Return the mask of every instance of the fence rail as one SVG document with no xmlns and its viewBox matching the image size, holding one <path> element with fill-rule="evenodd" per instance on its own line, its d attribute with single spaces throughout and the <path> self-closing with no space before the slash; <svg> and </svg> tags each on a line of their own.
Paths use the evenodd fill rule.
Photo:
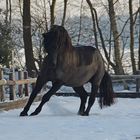
<svg viewBox="0 0 140 140">
<path fill-rule="evenodd" d="M 37 78 L 31 78 L 29 79 L 15 80 L 16 81 L 10 80 L 6 80 L 4 79 L 0 80 L 0 86 L 1 86 L 10 85 L 8 86 L 12 85 L 12 86 L 26 84 L 30 84 L 35 83 Z"/>
<path fill-rule="evenodd" d="M 114 79 L 140 79 L 140 75 L 112 75 L 110 76 Z M 139 72 L 139 74 L 140 74 L 140 73 Z"/>
<path fill-rule="evenodd" d="M 16 92 L 15 87 L 18 86 L 19 97 L 20 95 L 22 98 L 23 92 L 23 86 L 24 88 L 24 92 L 25 96 L 29 96 L 29 86 L 30 84 L 32 89 L 33 88 L 35 84 L 36 80 L 36 78 L 28 78 L 28 73 L 26 71 L 22 72 L 23 71 L 18 71 L 18 78 L 16 78 L 14 73 L 10 72 L 9 75 L 8 73 L 9 79 L 6 80 L 4 77 L 4 72 L 2 68 L 0 68 L 0 100 L 2 103 L 5 99 L 5 94 L 4 90 L 5 86 L 8 86 L 9 88 L 9 95 L 10 93 L 9 99 L 11 100 L 15 100 L 16 98 Z M 132 92 L 117 92 L 117 97 L 129 97 L 133 98 L 140 97 L 140 70 L 139 72 L 138 70 L 137 75 L 111 75 L 113 81 L 121 81 L 125 89 L 126 86 L 127 88 L 127 84 L 126 80 L 134 80 L 136 85 L 136 91 Z M 56 95 L 68 96 L 69 95 L 73 96 L 77 96 L 76 93 L 57 93 Z"/>
</svg>

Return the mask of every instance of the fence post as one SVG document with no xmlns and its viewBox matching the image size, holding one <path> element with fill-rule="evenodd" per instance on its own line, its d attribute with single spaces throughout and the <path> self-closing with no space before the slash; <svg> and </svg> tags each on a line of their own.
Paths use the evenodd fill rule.
<svg viewBox="0 0 140 140">
<path fill-rule="evenodd" d="M 16 95 L 15 90 L 15 85 L 11 85 L 9 86 L 10 92 L 10 100 L 14 100 Z M 14 75 L 15 76 L 14 72 L 15 72 L 14 70 L 11 74 L 10 72 L 9 79 L 10 80 L 14 81 L 15 79 Z"/>
<path fill-rule="evenodd" d="M 22 97 L 23 95 L 23 86 L 22 85 L 18 85 L 18 91 L 19 97 Z M 18 80 L 22 80 L 23 79 L 23 75 L 21 70 L 19 70 L 18 73 Z"/>
<path fill-rule="evenodd" d="M 25 92 L 25 96 L 29 96 L 29 91 L 28 84 L 25 84 L 24 86 Z M 26 71 L 24 71 L 24 79 L 27 79 L 28 77 L 28 72 Z"/>
<path fill-rule="evenodd" d="M 4 101 L 4 86 L 2 84 L 0 87 L 0 101 Z M 0 80 L 4 79 L 3 78 L 3 72 L 1 64 L 0 66 Z"/>
<path fill-rule="evenodd" d="M 136 78 L 136 92 L 138 93 L 137 96 L 138 97 L 140 97 L 140 78 Z M 140 75 L 140 70 L 139 70 L 135 73 L 138 75 Z"/>
</svg>

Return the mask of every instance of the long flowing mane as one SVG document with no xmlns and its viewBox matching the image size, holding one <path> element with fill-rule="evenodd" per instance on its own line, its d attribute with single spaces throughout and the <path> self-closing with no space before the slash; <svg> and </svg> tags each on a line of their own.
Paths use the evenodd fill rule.
<svg viewBox="0 0 140 140">
<path fill-rule="evenodd" d="M 74 47 L 72 45 L 71 39 L 67 31 L 63 26 L 53 25 L 51 29 L 47 33 L 43 34 L 44 38 L 44 41 L 45 39 L 46 43 L 44 43 L 44 50 L 45 48 L 46 52 L 50 52 L 51 54 L 56 52 L 58 53 L 59 51 L 60 59 L 63 59 L 63 62 L 64 60 L 66 65 L 72 64 L 71 65 L 77 64 L 79 60 L 78 59 L 74 54 L 73 49 L 74 51 Z"/>
<path fill-rule="evenodd" d="M 44 39 L 51 40 L 49 41 L 54 43 L 53 47 L 54 46 L 57 46 L 57 49 L 64 48 L 70 50 L 73 48 L 72 44 L 71 39 L 67 31 L 63 26 L 53 25 L 49 31 L 49 32 L 44 34 L 43 37 L 44 35 Z M 46 47 L 45 45 L 44 47 Z"/>
</svg>

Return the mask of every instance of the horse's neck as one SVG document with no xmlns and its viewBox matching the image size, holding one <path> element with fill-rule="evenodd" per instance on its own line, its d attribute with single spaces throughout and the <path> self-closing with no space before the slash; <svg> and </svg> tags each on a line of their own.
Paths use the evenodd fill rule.
<svg viewBox="0 0 140 140">
<path fill-rule="evenodd" d="M 52 65 L 55 67 L 57 64 L 58 63 L 63 63 L 65 65 L 70 65 L 68 66 L 72 65 L 76 65 L 78 60 L 77 57 L 76 53 L 75 55 L 75 50 L 74 49 L 68 50 L 70 49 L 61 49 L 54 51 L 48 54 L 49 60 L 49 61 L 51 64 Z"/>
</svg>

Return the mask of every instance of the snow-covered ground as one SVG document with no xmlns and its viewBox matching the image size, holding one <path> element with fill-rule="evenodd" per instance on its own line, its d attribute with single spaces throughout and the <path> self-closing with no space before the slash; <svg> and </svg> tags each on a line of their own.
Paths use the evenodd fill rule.
<svg viewBox="0 0 140 140">
<path fill-rule="evenodd" d="M 45 104 L 43 109 L 41 113 L 37 116 L 31 117 L 19 117 L 20 109 L 13 110 L 5 112 L 0 112 L 0 140 L 133 140 L 140 139 L 140 99 L 117 99 L 117 103 L 110 107 L 100 110 L 97 101 L 91 111 L 89 116 L 81 116 L 77 115 L 79 104 L 79 98 L 75 97 L 59 97 L 53 96 L 49 103 Z M 29 113 L 31 113 L 39 103 L 34 103 L 31 108 Z"/>
</svg>

